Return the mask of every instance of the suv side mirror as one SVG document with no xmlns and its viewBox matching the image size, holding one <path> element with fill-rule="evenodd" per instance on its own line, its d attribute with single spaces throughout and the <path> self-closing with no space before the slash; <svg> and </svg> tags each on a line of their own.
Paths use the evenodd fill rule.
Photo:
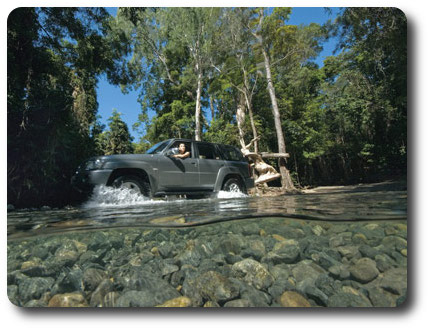
<svg viewBox="0 0 430 330">
<path fill-rule="evenodd" d="M 165 155 L 168 156 L 170 156 L 174 155 L 179 154 L 179 148 L 172 148 L 168 150 Z"/>
</svg>

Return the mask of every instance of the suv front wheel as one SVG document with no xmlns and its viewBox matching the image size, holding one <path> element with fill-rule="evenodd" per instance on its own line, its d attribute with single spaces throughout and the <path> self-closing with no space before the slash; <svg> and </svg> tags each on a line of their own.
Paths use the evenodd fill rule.
<svg viewBox="0 0 430 330">
<path fill-rule="evenodd" d="M 232 192 L 237 192 L 246 193 L 246 192 L 242 183 L 239 179 L 235 178 L 230 178 L 225 181 L 225 182 L 222 189 L 223 191 Z"/>
<path fill-rule="evenodd" d="M 113 187 L 130 189 L 130 190 L 143 195 L 146 197 L 150 197 L 150 190 L 149 183 L 144 181 L 138 177 L 136 176 L 131 175 L 127 175 L 125 176 L 121 176 L 114 180 L 112 184 Z"/>
</svg>

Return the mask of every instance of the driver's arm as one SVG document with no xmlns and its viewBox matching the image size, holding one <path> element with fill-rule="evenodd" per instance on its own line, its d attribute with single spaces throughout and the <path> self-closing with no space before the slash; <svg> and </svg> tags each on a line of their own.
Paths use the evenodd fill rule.
<svg viewBox="0 0 430 330">
<path fill-rule="evenodd" d="M 183 154 L 179 154 L 172 156 L 176 158 L 180 158 L 182 159 L 186 158 L 190 156 L 190 152 L 186 152 Z"/>
</svg>

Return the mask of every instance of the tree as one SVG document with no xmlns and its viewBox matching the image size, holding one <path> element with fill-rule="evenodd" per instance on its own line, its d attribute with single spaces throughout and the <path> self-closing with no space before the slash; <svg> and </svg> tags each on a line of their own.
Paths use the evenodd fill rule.
<svg viewBox="0 0 430 330">
<path fill-rule="evenodd" d="M 106 136 L 106 144 L 104 152 L 106 155 L 121 154 L 128 154 L 133 153 L 132 138 L 129 132 L 127 124 L 121 120 L 121 114 L 114 108 L 112 115 L 109 119 L 109 131 L 105 132 Z"/>
<path fill-rule="evenodd" d="M 345 171 L 361 180 L 386 174 L 405 173 L 406 169 L 407 155 L 406 150 L 407 142 L 407 27 L 405 14 L 395 8 L 345 8 L 336 20 L 331 30 L 340 37 L 339 48 L 343 50 L 337 57 L 327 58 L 325 67 L 326 83 L 324 90 L 325 94 L 324 106 L 331 115 L 338 128 L 334 133 L 335 137 L 343 145 L 342 162 L 345 167 Z"/>
<path fill-rule="evenodd" d="M 249 23 L 249 28 L 256 40 L 264 59 L 264 65 L 266 76 L 268 90 L 270 97 L 278 144 L 278 153 L 286 153 L 286 148 L 281 121 L 281 119 L 272 78 L 270 54 L 271 39 L 276 32 L 285 25 L 285 20 L 287 20 L 291 10 L 290 8 L 276 8 L 270 16 L 266 15 L 263 8 L 258 9 L 256 18 Z M 286 166 L 286 160 L 280 157 L 279 166 L 282 178 L 282 187 L 285 189 L 294 189 L 294 185 L 292 181 L 288 170 Z"/>
<path fill-rule="evenodd" d="M 201 103 L 205 71 L 209 67 L 210 51 L 210 44 L 213 40 L 214 29 L 219 16 L 219 8 L 194 8 L 173 8 L 167 11 L 167 15 L 169 22 L 175 22 L 175 27 L 172 31 L 171 35 L 172 41 L 184 45 L 188 50 L 192 60 L 190 64 L 192 65 L 196 79 L 195 106 L 195 140 L 201 141 L 202 124 L 201 126 L 202 109 Z"/>
<path fill-rule="evenodd" d="M 98 74 L 111 65 L 109 49 L 103 38 L 107 13 L 103 8 L 17 8 L 9 15 L 8 22 L 7 58 L 8 62 L 8 134 L 8 201 L 18 207 L 43 204 L 62 205 L 73 202 L 73 192 L 70 185 L 70 178 L 79 163 L 90 155 L 92 148 L 89 133 L 90 123 L 94 121 L 97 106 L 95 90 Z"/>
<path fill-rule="evenodd" d="M 143 115 L 139 121 L 143 124 L 149 125 L 146 114 L 148 110 L 154 110 L 160 117 L 171 111 L 177 101 L 185 105 L 189 103 L 194 103 L 194 139 L 200 140 L 205 118 L 202 113 L 203 93 L 205 82 L 205 74 L 208 67 L 208 45 L 212 39 L 212 31 L 220 9 L 206 8 L 163 8 L 153 9 L 121 8 L 113 24 L 111 40 L 124 55 L 132 54 L 131 58 L 125 58 L 121 66 L 122 70 L 111 75 L 111 81 L 124 85 L 124 89 L 131 86 L 141 90 L 142 99 Z M 190 117 L 187 113 L 183 119 Z"/>
<path fill-rule="evenodd" d="M 92 124 L 91 131 L 91 139 L 93 142 L 94 155 L 104 155 L 107 148 L 107 133 L 105 130 L 106 126 L 99 121 L 101 117 L 99 114 L 96 118 L 96 121 Z"/>
<path fill-rule="evenodd" d="M 253 104 L 253 97 L 257 83 L 258 77 L 261 73 L 257 68 L 252 48 L 252 36 L 246 28 L 246 26 L 253 12 L 246 8 L 224 8 L 222 15 L 221 23 L 218 28 L 216 41 L 214 43 L 211 64 L 218 74 L 215 80 L 215 85 L 224 89 L 232 87 L 238 91 L 240 95 L 236 96 L 237 100 L 237 112 L 236 117 L 238 126 L 240 143 L 241 147 L 245 148 L 245 141 L 243 124 L 245 119 L 245 112 L 248 111 L 252 134 L 254 151 L 258 153 L 258 139 L 257 124 L 254 117 Z"/>
</svg>

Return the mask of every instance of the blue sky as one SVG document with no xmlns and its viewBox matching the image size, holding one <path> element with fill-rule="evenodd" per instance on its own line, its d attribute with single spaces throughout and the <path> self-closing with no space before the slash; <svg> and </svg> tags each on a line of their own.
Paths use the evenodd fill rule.
<svg viewBox="0 0 430 330">
<path fill-rule="evenodd" d="M 123 94 L 120 88 L 109 84 L 103 76 L 98 83 L 97 93 L 99 108 L 98 113 L 101 117 L 101 122 L 107 126 L 108 119 L 112 114 L 112 110 L 116 109 L 122 114 L 121 118 L 128 126 L 131 134 L 134 138 L 134 142 L 139 142 L 140 136 L 132 129 L 132 125 L 137 122 L 138 116 L 141 111 L 140 105 L 137 101 L 138 97 L 138 92 L 132 91 L 127 94 Z M 323 7 L 294 7 L 288 24 L 298 25 L 302 24 L 307 25 L 311 23 L 324 23 L 329 19 L 334 19 L 338 9 L 332 7 L 332 14 L 327 13 Z M 330 40 L 323 45 L 323 50 L 315 62 L 321 67 L 326 56 L 331 56 L 335 46 L 335 40 Z M 116 8 L 107 8 L 111 15 L 116 15 Z"/>
</svg>

